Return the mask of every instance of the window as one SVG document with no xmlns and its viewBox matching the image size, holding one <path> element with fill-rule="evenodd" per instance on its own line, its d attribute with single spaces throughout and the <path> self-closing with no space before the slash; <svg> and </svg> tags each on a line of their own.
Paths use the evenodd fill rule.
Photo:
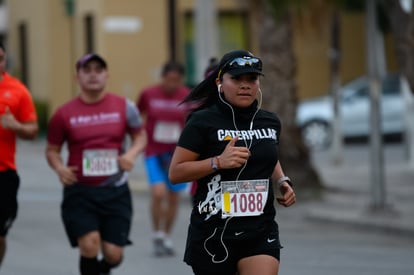
<svg viewBox="0 0 414 275">
<path fill-rule="evenodd" d="M 218 50 L 220 55 L 230 50 L 239 48 L 242 49 L 249 49 L 248 38 L 248 27 L 247 14 L 243 12 L 230 12 L 219 12 L 217 17 L 218 31 Z M 195 59 L 194 22 L 194 17 L 193 13 L 186 13 L 184 21 L 184 49 L 187 85 L 190 86 L 197 84 L 195 72 L 196 63 Z M 219 58 L 222 56 L 217 56 L 215 57 Z"/>
<path fill-rule="evenodd" d="M 400 84 L 399 75 L 395 74 L 390 74 L 392 75 L 389 75 L 385 78 L 384 79 L 382 83 L 382 87 L 383 95 L 398 95 L 400 92 Z"/>
<path fill-rule="evenodd" d="M 89 14 L 85 16 L 84 21 L 85 41 L 85 47 L 86 53 L 94 52 L 95 51 L 94 34 L 94 19 L 93 15 Z"/>
</svg>

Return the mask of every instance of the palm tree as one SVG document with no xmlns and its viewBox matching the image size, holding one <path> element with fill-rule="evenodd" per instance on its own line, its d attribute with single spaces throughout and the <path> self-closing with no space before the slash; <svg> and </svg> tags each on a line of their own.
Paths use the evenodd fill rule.
<svg viewBox="0 0 414 275">
<path fill-rule="evenodd" d="M 253 13 L 255 20 L 255 26 L 252 33 L 256 34 L 257 38 L 260 55 L 264 61 L 264 69 L 266 75 L 262 82 L 263 94 L 263 108 L 268 110 L 273 111 L 279 115 L 282 121 L 282 129 L 280 157 L 286 174 L 289 175 L 298 187 L 307 187 L 318 188 L 322 187 L 321 181 L 311 162 L 309 151 L 302 141 L 300 130 L 296 125 L 295 121 L 297 104 L 297 96 L 295 80 L 296 66 L 296 59 L 293 51 L 292 36 L 292 17 L 288 6 L 293 2 L 298 3 L 300 0 L 292 1 L 270 0 L 252 0 L 250 3 L 250 9 Z"/>
</svg>

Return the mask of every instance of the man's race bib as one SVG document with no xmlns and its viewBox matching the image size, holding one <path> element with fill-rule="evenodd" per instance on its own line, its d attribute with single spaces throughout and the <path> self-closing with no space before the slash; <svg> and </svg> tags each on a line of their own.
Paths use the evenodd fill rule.
<svg viewBox="0 0 414 275">
<path fill-rule="evenodd" d="M 83 150 L 83 176 L 109 176 L 115 174 L 119 171 L 118 162 L 117 157 L 118 159 L 118 150 L 114 149 L 96 149 L 92 150 Z"/>
<path fill-rule="evenodd" d="M 156 142 L 168 144 L 176 143 L 178 140 L 182 131 L 180 123 L 176 122 L 169 122 L 161 121 L 156 123 L 154 131 L 154 139 Z"/>
<path fill-rule="evenodd" d="M 222 218 L 246 216 L 257 216 L 262 214 L 265 205 L 267 201 L 269 185 L 269 179 L 261 179 L 259 180 L 250 180 L 228 181 L 222 181 L 221 184 Z"/>
</svg>

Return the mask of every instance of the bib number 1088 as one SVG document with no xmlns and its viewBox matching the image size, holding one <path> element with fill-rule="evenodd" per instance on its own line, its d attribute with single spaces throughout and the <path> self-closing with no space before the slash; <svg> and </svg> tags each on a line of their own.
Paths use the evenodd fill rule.
<svg viewBox="0 0 414 275">
<path fill-rule="evenodd" d="M 254 216 L 259 215 L 263 213 L 264 203 L 264 197 L 262 192 L 233 193 L 232 193 L 226 192 L 223 195 L 223 214 L 227 216 Z"/>
</svg>

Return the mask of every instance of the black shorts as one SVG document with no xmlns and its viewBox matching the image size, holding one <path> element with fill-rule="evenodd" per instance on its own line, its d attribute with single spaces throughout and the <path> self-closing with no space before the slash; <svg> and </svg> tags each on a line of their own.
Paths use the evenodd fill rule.
<svg viewBox="0 0 414 275">
<path fill-rule="evenodd" d="M 124 246 L 132 243 L 128 240 L 133 212 L 132 207 L 131 193 L 127 184 L 117 187 L 93 187 L 76 184 L 72 186 L 64 188 L 63 201 L 61 207 L 61 215 L 68 238 L 72 247 L 77 247 L 78 238 L 90 232 L 95 231 L 99 232 L 102 240 L 120 246 Z"/>
<path fill-rule="evenodd" d="M 0 236 L 5 237 L 13 222 L 17 216 L 18 205 L 17 200 L 17 195 L 19 187 L 20 181 L 18 174 L 15 170 L 0 171 Z"/>
<path fill-rule="evenodd" d="M 205 240 L 209 237 L 200 239 L 197 232 L 191 229 L 190 225 L 188 236 L 184 261 L 191 266 L 195 275 L 204 275 L 211 274 L 224 275 L 235 274 L 237 271 L 237 265 L 240 260 L 247 257 L 259 255 L 268 255 L 280 260 L 280 250 L 282 247 L 280 244 L 277 224 L 275 222 L 271 229 L 256 233 L 252 232 L 247 235 L 246 233 L 241 234 L 239 239 L 235 237 L 229 239 L 223 238 L 223 244 L 221 241 L 221 230 L 218 229 L 212 238 Z M 211 234 L 215 231 L 213 228 Z M 213 258 L 210 254 L 215 255 Z"/>
</svg>

